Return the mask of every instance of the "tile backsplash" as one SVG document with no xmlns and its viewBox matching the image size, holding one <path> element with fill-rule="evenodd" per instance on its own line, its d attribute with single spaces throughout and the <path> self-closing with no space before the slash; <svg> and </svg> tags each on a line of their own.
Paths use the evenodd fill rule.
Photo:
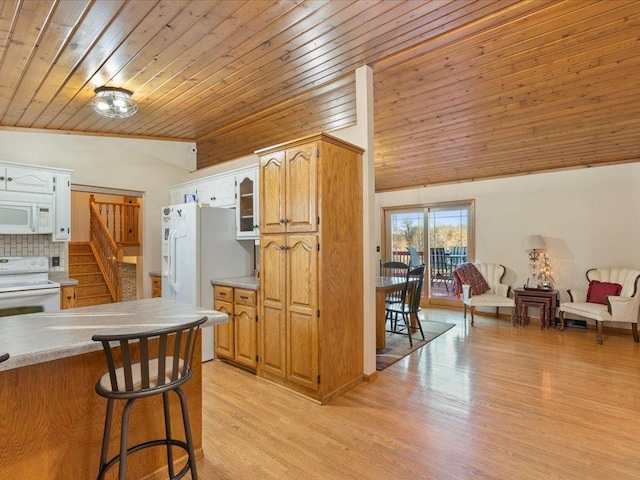
<svg viewBox="0 0 640 480">
<path fill-rule="evenodd" d="M 31 256 L 45 256 L 49 258 L 50 271 L 67 271 L 67 252 L 68 248 L 66 242 L 52 242 L 50 233 L 41 235 L 0 235 L 0 257 Z M 56 267 L 52 267 L 52 257 L 60 257 L 60 266 Z"/>
</svg>

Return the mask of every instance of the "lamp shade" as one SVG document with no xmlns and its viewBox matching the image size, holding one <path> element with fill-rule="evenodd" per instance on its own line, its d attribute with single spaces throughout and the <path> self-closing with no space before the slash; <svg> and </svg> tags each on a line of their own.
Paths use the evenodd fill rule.
<svg viewBox="0 0 640 480">
<path fill-rule="evenodd" d="M 542 236 L 540 235 L 531 235 L 527 237 L 525 245 L 525 251 L 540 250 L 545 250 L 546 246 Z"/>
<path fill-rule="evenodd" d="M 138 109 L 137 103 L 131 98 L 132 92 L 121 88 L 111 87 L 100 87 L 95 90 L 95 96 L 91 103 L 93 109 L 100 115 L 111 118 L 126 118 L 130 117 L 136 113 Z"/>
</svg>

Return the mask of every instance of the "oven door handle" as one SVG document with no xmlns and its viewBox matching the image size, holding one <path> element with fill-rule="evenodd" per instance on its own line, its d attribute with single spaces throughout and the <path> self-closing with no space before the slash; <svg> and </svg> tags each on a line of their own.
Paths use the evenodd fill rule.
<svg viewBox="0 0 640 480">
<path fill-rule="evenodd" d="M 27 290 L 20 291 L 4 292 L 0 293 L 0 300 L 6 299 L 31 297 L 56 294 L 56 295 L 60 295 L 60 288 L 49 288 L 45 289 Z"/>
</svg>

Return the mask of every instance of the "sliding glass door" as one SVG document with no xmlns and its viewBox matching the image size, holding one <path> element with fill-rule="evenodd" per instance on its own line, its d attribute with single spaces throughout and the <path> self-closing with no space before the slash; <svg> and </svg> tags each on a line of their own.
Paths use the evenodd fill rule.
<svg viewBox="0 0 640 480">
<path fill-rule="evenodd" d="M 457 265 L 474 259 L 474 222 L 473 201 L 455 202 L 420 206 L 383 208 L 384 226 L 382 238 L 382 261 L 394 260 L 409 264 L 412 260 L 410 256 L 410 246 L 417 252 L 417 258 L 412 261 L 427 265 L 424 285 L 423 305 L 454 305 L 460 300 L 456 298 L 453 277 L 453 271 Z"/>
</svg>

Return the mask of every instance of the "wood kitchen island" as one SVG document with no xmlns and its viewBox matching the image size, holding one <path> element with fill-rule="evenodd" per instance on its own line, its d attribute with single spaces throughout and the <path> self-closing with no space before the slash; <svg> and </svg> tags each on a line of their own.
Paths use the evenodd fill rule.
<svg viewBox="0 0 640 480">
<path fill-rule="evenodd" d="M 0 479 L 43 480 L 93 479 L 97 476 L 106 402 L 94 392 L 95 382 L 107 371 L 102 345 L 91 340 L 92 335 L 103 333 L 144 331 L 187 322 L 208 316 L 206 326 L 227 322 L 226 314 L 160 298 L 150 299 L 43 313 L 0 318 L 0 352 L 10 352 L 11 358 L 0 365 Z M 130 417 L 130 445 L 164 435 L 161 397 L 137 400 Z M 194 374 L 183 389 L 188 399 L 191 424 L 197 457 L 202 459 L 202 411 L 201 342 L 197 342 L 193 366 Z M 166 452 L 163 446 L 131 455 L 128 465 L 128 478 L 166 478 Z M 171 395 L 172 429 L 176 437 L 184 438 L 178 399 Z M 119 428 L 113 428 L 110 454 L 117 451 Z M 114 420 L 119 422 L 122 405 L 116 405 Z"/>
</svg>

